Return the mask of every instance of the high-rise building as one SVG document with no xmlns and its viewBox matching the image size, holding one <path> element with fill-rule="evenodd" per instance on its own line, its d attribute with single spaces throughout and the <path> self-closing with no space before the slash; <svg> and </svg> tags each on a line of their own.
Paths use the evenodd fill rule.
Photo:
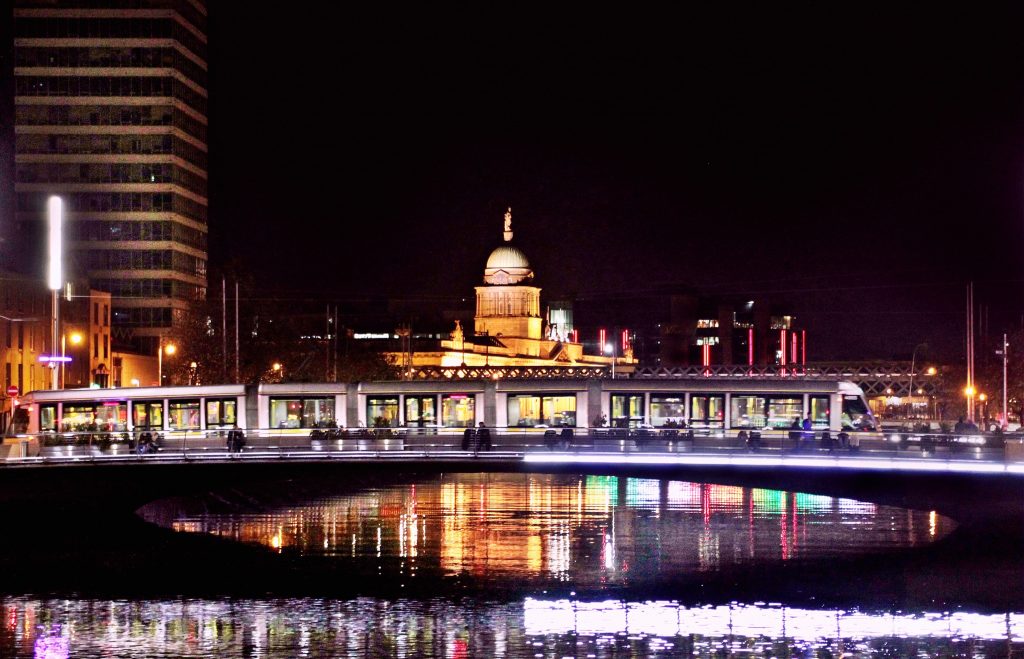
<svg viewBox="0 0 1024 659">
<path fill-rule="evenodd" d="M 44 246 L 46 198 L 53 193 L 65 198 L 68 279 L 85 274 L 91 287 L 112 293 L 112 339 L 119 344 L 154 353 L 161 334 L 170 333 L 191 301 L 205 298 L 207 282 L 207 97 L 206 6 L 202 0 L 14 0 L 15 170 L 15 232 L 29 252 Z"/>
</svg>

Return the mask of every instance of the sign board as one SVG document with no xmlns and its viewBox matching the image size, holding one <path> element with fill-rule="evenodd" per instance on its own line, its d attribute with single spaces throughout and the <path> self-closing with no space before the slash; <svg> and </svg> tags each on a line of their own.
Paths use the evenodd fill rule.
<svg viewBox="0 0 1024 659">
<path fill-rule="evenodd" d="M 18 386 L 13 385 L 6 388 L 8 389 L 6 391 L 8 397 L 16 397 L 20 394 Z"/>
<path fill-rule="evenodd" d="M 67 363 L 72 361 L 72 358 L 69 356 L 45 355 L 41 355 L 37 358 L 39 362 L 44 362 L 48 363 L 53 364 L 61 362 Z"/>
</svg>

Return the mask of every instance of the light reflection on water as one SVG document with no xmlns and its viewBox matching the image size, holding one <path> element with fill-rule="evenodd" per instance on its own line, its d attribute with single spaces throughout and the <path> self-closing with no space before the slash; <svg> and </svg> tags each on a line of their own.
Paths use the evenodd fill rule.
<svg viewBox="0 0 1024 659">
<path fill-rule="evenodd" d="M 218 496 L 219 510 L 196 513 L 157 504 L 141 511 L 146 518 L 168 520 L 175 530 L 206 533 L 264 545 L 279 551 L 347 559 L 376 568 L 380 558 L 398 558 L 402 576 L 416 577 L 419 568 L 435 568 L 446 574 L 460 574 L 479 579 L 536 583 L 559 582 L 587 588 L 636 584 L 662 577 L 767 562 L 873 552 L 928 544 L 952 531 L 955 523 L 934 513 L 906 510 L 844 499 L 760 489 L 683 482 L 592 476 L 511 474 L 456 474 L 409 482 L 380 485 L 353 493 L 291 500 L 275 491 L 272 505 L 252 502 L 261 495 L 250 492 L 238 497 L 237 505 Z"/>
<path fill-rule="evenodd" d="M 912 613 L 800 609 L 760 604 L 686 608 L 674 602 L 589 602 L 531 599 L 510 603 L 433 600 L 385 600 L 370 598 L 336 601 L 313 599 L 269 600 L 104 601 L 0 598 L 0 656 L 55 659 L 69 657 L 249 657 L 256 658 L 364 656 L 420 657 L 721 656 L 728 654 L 771 656 L 1013 656 L 1024 651 L 1024 613 L 981 614 L 924 612 Z"/>
</svg>

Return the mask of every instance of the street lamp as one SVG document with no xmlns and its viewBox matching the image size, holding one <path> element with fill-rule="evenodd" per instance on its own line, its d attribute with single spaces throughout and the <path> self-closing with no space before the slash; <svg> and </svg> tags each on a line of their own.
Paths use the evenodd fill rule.
<svg viewBox="0 0 1024 659">
<path fill-rule="evenodd" d="M 175 344 L 171 343 L 164 345 L 164 337 L 160 336 L 158 355 L 158 386 L 163 386 L 162 371 L 163 356 L 165 351 L 169 358 L 176 353 L 177 348 Z"/>
<path fill-rule="evenodd" d="M 274 362 L 272 366 L 272 370 L 279 381 L 283 378 L 283 365 L 279 362 Z"/>
<path fill-rule="evenodd" d="M 60 379 L 61 389 L 66 388 L 65 371 L 66 342 L 68 338 L 67 334 L 65 331 L 61 336 L 61 368 Z M 81 344 L 83 340 L 83 335 L 79 332 L 75 331 L 70 334 L 70 341 L 73 347 Z"/>
<path fill-rule="evenodd" d="M 57 196 L 51 196 L 48 200 L 48 218 L 49 226 L 48 249 L 49 260 L 47 276 L 47 283 L 52 295 L 52 316 L 51 355 L 56 351 L 56 343 L 58 334 L 59 316 L 58 293 L 63 286 L 62 253 L 62 236 L 63 206 L 61 198 Z M 58 373 L 55 361 L 51 361 L 50 365 L 52 372 L 52 390 L 58 389 Z"/>
<path fill-rule="evenodd" d="M 923 347 L 927 350 L 927 343 L 920 343 L 913 349 L 912 356 L 912 360 L 910 372 L 909 397 L 908 418 L 913 418 L 913 397 L 914 393 L 913 384 L 914 373 L 916 361 L 916 353 L 919 348 Z"/>
<path fill-rule="evenodd" d="M 615 347 L 614 343 L 607 343 L 604 347 L 605 353 L 611 355 L 611 378 L 615 380 Z"/>
</svg>

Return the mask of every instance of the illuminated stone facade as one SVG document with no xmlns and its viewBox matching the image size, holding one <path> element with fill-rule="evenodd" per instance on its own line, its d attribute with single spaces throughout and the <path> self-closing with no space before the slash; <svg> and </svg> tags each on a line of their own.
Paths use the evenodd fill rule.
<svg viewBox="0 0 1024 659">
<path fill-rule="evenodd" d="M 437 352 L 417 352 L 404 361 L 401 354 L 394 355 L 398 364 L 410 364 L 414 367 L 429 366 L 586 366 L 611 368 L 612 357 L 583 354 L 583 344 L 566 340 L 545 329 L 540 302 L 540 288 L 533 285 L 534 274 L 524 253 L 512 245 L 511 212 L 505 212 L 504 243 L 491 252 L 484 271 L 484 284 L 476 287 L 476 305 L 473 333 L 465 333 L 458 321 L 448 340 L 441 341 L 441 350 Z M 630 349 L 625 355 L 615 358 L 615 370 L 621 373 L 632 372 L 636 362 Z"/>
</svg>

